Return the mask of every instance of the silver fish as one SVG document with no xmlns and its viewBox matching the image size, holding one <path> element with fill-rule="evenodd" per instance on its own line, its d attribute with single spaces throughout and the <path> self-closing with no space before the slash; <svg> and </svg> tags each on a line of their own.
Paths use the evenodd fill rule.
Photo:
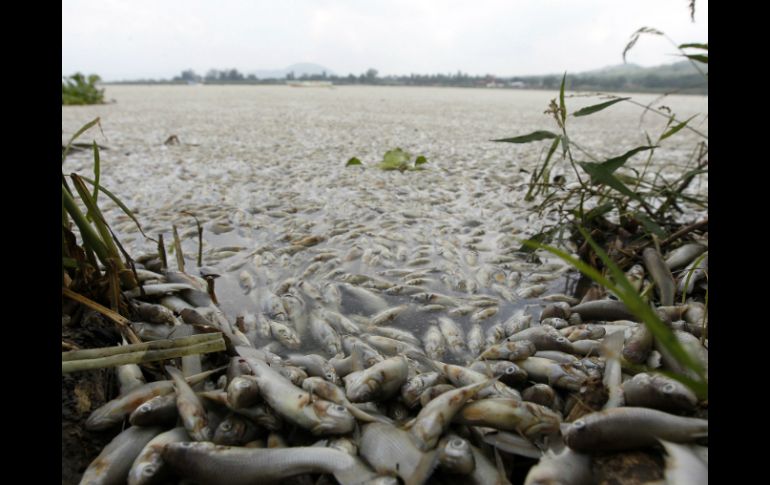
<svg viewBox="0 0 770 485">
<path fill-rule="evenodd" d="M 257 448 L 246 448 L 222 446 L 209 443 L 182 442 L 169 444 L 164 448 L 163 458 L 179 474 L 202 484 L 222 483 L 223 479 L 229 484 L 234 485 L 261 483 L 275 483 L 289 477 L 311 473 L 321 473 L 332 474 L 343 485 L 361 485 L 377 476 L 358 459 L 344 452 L 334 449 L 321 447 Z"/>
<path fill-rule="evenodd" d="M 397 393 L 408 377 L 408 367 L 406 359 L 400 355 L 382 361 L 366 369 L 348 375 L 344 377 L 347 397 L 353 403 L 385 399 Z"/>
<path fill-rule="evenodd" d="M 147 485 L 160 482 L 170 477 L 170 470 L 166 465 L 161 456 L 163 447 L 169 443 L 176 442 L 191 441 L 186 431 L 183 427 L 178 427 L 158 435 L 146 444 L 134 461 L 128 473 L 128 485 Z"/>
<path fill-rule="evenodd" d="M 176 368 L 169 366 L 165 366 L 166 370 L 172 378 L 174 382 L 174 386 L 177 396 L 176 402 L 179 415 L 190 437 L 197 441 L 210 441 L 212 436 L 212 432 L 209 426 L 207 414 L 200 399 L 185 380 L 183 374 Z"/>
<path fill-rule="evenodd" d="M 132 465 L 145 446 L 156 436 L 163 431 L 161 427 L 139 427 L 131 426 L 116 436 L 89 465 L 85 471 L 80 481 L 80 485 L 94 484 L 117 485 L 125 482 Z"/>
<path fill-rule="evenodd" d="M 589 485 L 594 483 L 591 468 L 591 456 L 580 453 L 565 447 L 561 452 L 557 454 L 549 450 L 542 456 L 538 464 L 530 469 L 525 480 L 524 485 L 542 485 L 550 483 L 557 483 L 561 485 Z"/>
<path fill-rule="evenodd" d="M 565 425 L 562 431 L 566 444 L 575 451 L 610 451 L 640 448 L 653 445 L 660 439 L 675 442 L 687 442 L 702 437 L 708 436 L 708 420 L 677 416 L 653 409 L 634 407 L 618 407 L 588 414 L 573 422 Z"/>
</svg>

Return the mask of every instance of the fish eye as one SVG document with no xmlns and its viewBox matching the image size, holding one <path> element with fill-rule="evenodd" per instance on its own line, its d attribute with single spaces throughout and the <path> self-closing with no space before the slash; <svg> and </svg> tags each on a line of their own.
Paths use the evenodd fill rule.
<svg viewBox="0 0 770 485">
<path fill-rule="evenodd" d="M 181 442 L 180 441 L 179 446 L 185 448 L 189 448 L 193 447 L 194 442 Z"/>
<path fill-rule="evenodd" d="M 334 380 L 335 376 L 335 375 L 331 373 L 327 373 L 326 376 L 327 379 L 330 380 Z"/>
<path fill-rule="evenodd" d="M 148 465 L 143 468 L 142 473 L 144 475 L 149 477 L 150 476 L 154 475 L 156 472 L 156 467 L 153 465 Z"/>
<path fill-rule="evenodd" d="M 152 407 L 149 403 L 143 403 L 138 409 L 140 413 L 144 413 L 149 412 L 151 411 Z"/>
<path fill-rule="evenodd" d="M 556 339 L 558 343 L 564 343 L 568 342 L 568 339 L 562 336 Z"/>
<path fill-rule="evenodd" d="M 453 439 L 450 443 L 450 446 L 456 448 L 463 448 L 465 444 L 465 441 L 459 438 L 455 438 L 457 439 Z"/>
<path fill-rule="evenodd" d="M 334 409 L 339 412 L 344 412 L 346 410 L 345 407 L 344 407 L 340 405 L 336 405 L 335 404 Z"/>
<path fill-rule="evenodd" d="M 224 431 L 226 432 L 231 430 L 232 428 L 232 424 L 229 422 L 225 422 L 223 423 L 222 423 L 220 427 L 221 427 L 222 431 Z"/>
<path fill-rule="evenodd" d="M 586 424 L 584 420 L 580 419 L 573 422 L 573 427 L 579 430 L 585 428 Z"/>
<path fill-rule="evenodd" d="M 675 385 L 672 383 L 667 383 L 662 389 L 663 392 L 667 394 L 670 394 L 674 392 L 675 390 Z"/>
<path fill-rule="evenodd" d="M 236 382 L 235 387 L 242 389 L 249 387 L 249 383 L 245 380 L 240 380 Z"/>
</svg>

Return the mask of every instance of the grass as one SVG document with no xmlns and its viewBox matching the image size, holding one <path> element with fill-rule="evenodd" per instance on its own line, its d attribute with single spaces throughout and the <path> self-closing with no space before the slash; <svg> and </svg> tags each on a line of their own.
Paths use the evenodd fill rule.
<svg viewBox="0 0 770 485">
<path fill-rule="evenodd" d="M 92 74 L 87 77 L 80 73 L 77 73 L 68 77 L 63 77 L 62 86 L 62 105 L 81 105 L 104 104 L 104 90 L 96 88 L 96 84 L 101 81 L 100 77 L 96 74 Z"/>
</svg>

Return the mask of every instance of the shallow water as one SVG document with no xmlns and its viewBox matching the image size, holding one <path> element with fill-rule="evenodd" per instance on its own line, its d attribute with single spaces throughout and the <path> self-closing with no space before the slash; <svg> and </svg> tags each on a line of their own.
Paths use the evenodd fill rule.
<svg viewBox="0 0 770 485">
<path fill-rule="evenodd" d="M 319 288 L 338 277 L 324 276 L 333 270 L 378 277 L 402 285 L 403 278 L 378 274 L 389 268 L 426 269 L 424 288 L 465 301 L 481 293 L 499 299 L 499 313 L 481 322 L 485 329 L 508 318 L 517 307 L 538 302 L 514 293 L 539 282 L 537 274 L 552 276 L 545 294 L 565 291 L 564 266 L 559 263 L 544 270 L 517 258 L 518 238 L 533 235 L 553 219 L 535 214 L 523 199 L 530 173 L 550 143 L 515 145 L 488 141 L 556 127 L 554 121 L 543 112 L 557 92 L 475 89 L 383 87 L 337 87 L 333 89 L 295 89 L 283 86 L 107 86 L 106 97 L 117 103 L 102 106 L 62 107 L 63 140 L 92 118 L 100 116 L 106 139 L 96 129 L 89 133 L 110 150 L 102 152 L 102 182 L 136 212 L 147 233 L 171 242 L 171 224 L 176 224 L 182 237 L 188 272 L 196 273 L 197 235 L 194 219 L 181 211 L 193 212 L 204 226 L 204 264 L 223 276 L 216 280 L 217 296 L 231 320 L 243 312 L 259 312 L 263 294 L 291 276 L 299 278 L 322 252 L 331 258 L 303 278 Z M 645 143 L 644 129 L 655 139 L 665 128 L 666 119 L 648 113 L 640 123 L 641 109 L 622 102 L 596 115 L 568 120 L 571 138 L 598 157 L 616 156 Z M 684 129 L 656 150 L 657 170 L 664 176 L 682 170 L 699 138 Z M 371 167 L 344 167 L 353 155 L 369 165 L 378 162 L 386 151 L 396 147 L 428 157 L 427 170 L 420 172 L 384 172 Z M 155 243 L 143 239 L 125 217 L 104 198 L 107 216 L 132 255 L 156 251 Z M 421 338 L 426 322 L 446 312 L 419 312 L 420 305 L 404 295 L 392 296 L 375 292 L 393 306 L 412 302 L 409 312 L 395 320 L 394 325 L 413 330 Z M 707 97 L 681 96 L 660 100 L 682 119 L 708 111 Z M 77 153 L 69 156 L 63 170 L 89 174 L 93 163 L 89 154 Z M 291 242 L 310 235 L 323 236 L 323 242 L 290 255 Z M 237 281 L 244 270 L 252 275 L 259 287 L 246 296 Z M 569 112 L 597 102 L 596 98 L 567 98 Z M 364 313 L 356 301 L 343 300 L 343 314 Z M 707 134 L 707 121 L 700 115 L 691 124 Z M 182 141 L 178 147 L 162 144 L 173 133 Z M 654 101 L 654 95 L 635 95 L 634 99 L 645 104 Z M 552 171 L 574 177 L 565 163 Z M 642 167 L 645 157 L 636 156 L 630 166 Z M 456 319 L 467 329 L 468 315 Z M 707 190 L 707 180 L 698 181 L 700 190 Z M 515 259 L 506 262 L 498 260 L 501 255 Z"/>
</svg>

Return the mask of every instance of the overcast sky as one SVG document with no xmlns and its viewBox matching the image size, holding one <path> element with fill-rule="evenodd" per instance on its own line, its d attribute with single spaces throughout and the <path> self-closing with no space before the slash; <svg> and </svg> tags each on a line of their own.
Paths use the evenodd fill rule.
<svg viewBox="0 0 770 485">
<path fill-rule="evenodd" d="M 708 42 L 708 1 L 697 0 L 695 22 L 691 22 L 687 0 L 243 0 L 62 0 L 62 74 L 96 73 L 106 80 L 173 77 L 188 67 L 203 75 L 208 69 L 236 68 L 245 74 L 258 69 L 280 69 L 299 62 L 318 63 L 341 75 L 358 74 L 371 67 L 377 69 L 381 75 L 462 71 L 470 74 L 525 75 L 583 71 L 621 63 L 621 54 L 632 33 L 643 25 L 658 28 L 678 43 Z M 647 66 L 676 62 L 674 47 L 664 38 L 645 35 L 627 57 L 629 62 Z"/>
</svg>

